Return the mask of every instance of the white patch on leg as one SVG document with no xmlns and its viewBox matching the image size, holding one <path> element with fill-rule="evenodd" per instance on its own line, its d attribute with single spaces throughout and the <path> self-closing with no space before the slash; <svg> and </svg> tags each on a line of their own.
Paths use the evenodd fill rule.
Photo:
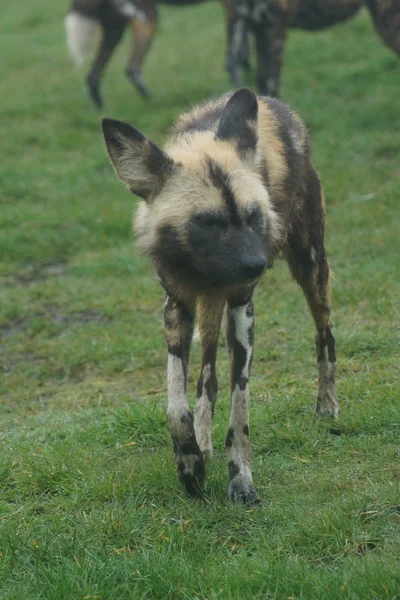
<svg viewBox="0 0 400 600">
<path fill-rule="evenodd" d="M 183 363 L 182 359 L 170 353 L 168 355 L 168 371 L 167 380 L 168 397 L 167 420 L 169 429 L 172 436 L 179 438 L 185 437 L 187 430 L 187 424 L 180 419 L 187 414 L 189 410 L 188 404 L 185 392 L 185 377 Z"/>
<path fill-rule="evenodd" d="M 316 262 L 317 254 L 315 249 L 312 245 L 310 251 L 310 255 L 311 261 L 315 264 Z"/>
<path fill-rule="evenodd" d="M 232 314 L 235 325 L 235 337 L 240 344 L 246 351 L 246 362 L 241 374 L 244 377 L 248 378 L 249 374 L 250 362 L 252 354 L 252 347 L 249 340 L 249 330 L 253 323 L 254 319 L 254 315 L 247 316 L 246 311 L 247 305 L 232 309 Z"/>
<path fill-rule="evenodd" d="M 194 426 L 197 443 L 204 456 L 210 459 L 212 456 L 213 451 L 212 442 L 212 403 L 207 394 L 207 390 L 206 386 L 211 377 L 211 365 L 208 364 L 204 366 L 202 373 L 203 385 L 202 393 L 197 403 L 194 413 Z"/>
<path fill-rule="evenodd" d="M 324 416 L 331 416 L 335 418 L 339 415 L 339 404 L 336 398 L 335 378 L 336 364 L 329 361 L 327 349 L 325 347 L 323 360 L 320 361 L 318 365 L 319 378 L 318 383 L 318 394 L 316 408 L 316 412 L 317 412 Z"/>
<path fill-rule="evenodd" d="M 133 3 L 128 0 L 112 0 L 113 5 L 121 15 L 127 18 L 132 19 L 138 18 L 146 23 L 146 17 L 145 13 L 136 7 Z"/>
<path fill-rule="evenodd" d="M 67 45 L 71 56 L 77 66 L 81 67 L 91 50 L 94 44 L 98 27 L 98 21 L 81 14 L 75 11 L 71 11 L 65 18 L 65 25 L 67 40 Z"/>
</svg>

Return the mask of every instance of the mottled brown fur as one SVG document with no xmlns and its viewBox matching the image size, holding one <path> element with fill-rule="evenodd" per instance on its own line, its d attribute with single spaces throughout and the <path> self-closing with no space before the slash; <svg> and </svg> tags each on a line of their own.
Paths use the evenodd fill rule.
<svg viewBox="0 0 400 600">
<path fill-rule="evenodd" d="M 334 383 L 335 355 L 330 323 L 329 270 L 324 248 L 325 205 L 319 179 L 311 161 L 307 133 L 299 117 L 285 105 L 272 98 L 257 97 L 249 90 L 243 89 L 196 108 L 180 118 L 164 151 L 160 150 L 141 133 L 124 123 L 108 119 L 103 120 L 103 129 L 108 150 L 117 174 L 129 188 L 142 196 L 135 221 L 139 244 L 143 252 L 151 257 L 167 296 L 165 311 L 165 331 L 168 348 L 168 424 L 172 438 L 179 477 L 191 494 L 198 494 L 204 479 L 204 458 L 212 454 L 211 423 L 218 387 L 215 367 L 218 335 L 224 307 L 227 307 L 227 338 L 230 361 L 232 405 L 226 448 L 230 467 L 229 499 L 239 502 L 257 502 L 257 494 L 252 482 L 249 428 L 249 384 L 254 342 L 254 311 L 252 296 L 262 272 L 272 265 L 279 252 L 284 252 L 294 278 L 301 285 L 315 322 L 319 383 L 316 410 L 322 414 L 336 416 L 338 412 Z M 194 420 L 186 397 L 186 378 L 196 305 L 202 346 L 202 363 Z"/>
</svg>

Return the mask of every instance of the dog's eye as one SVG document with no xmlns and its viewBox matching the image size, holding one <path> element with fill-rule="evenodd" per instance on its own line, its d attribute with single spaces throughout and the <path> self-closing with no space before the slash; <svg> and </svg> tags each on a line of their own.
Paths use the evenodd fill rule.
<svg viewBox="0 0 400 600">
<path fill-rule="evenodd" d="M 261 209 L 257 206 L 251 208 L 248 212 L 246 216 L 246 223 L 248 227 L 253 228 L 257 228 L 263 225 L 263 217 Z"/>
<path fill-rule="evenodd" d="M 223 218 L 215 214 L 203 213 L 198 213 L 195 217 L 195 221 L 198 226 L 206 228 L 223 229 L 227 226 Z"/>
</svg>

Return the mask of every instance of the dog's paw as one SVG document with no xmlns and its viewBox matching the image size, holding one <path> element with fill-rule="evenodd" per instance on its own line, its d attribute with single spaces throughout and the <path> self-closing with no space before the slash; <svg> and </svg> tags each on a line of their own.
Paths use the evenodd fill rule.
<svg viewBox="0 0 400 600">
<path fill-rule="evenodd" d="M 262 505 L 255 487 L 250 479 L 242 474 L 240 473 L 235 475 L 230 482 L 228 489 L 228 498 L 231 502 L 252 505 Z"/>
</svg>

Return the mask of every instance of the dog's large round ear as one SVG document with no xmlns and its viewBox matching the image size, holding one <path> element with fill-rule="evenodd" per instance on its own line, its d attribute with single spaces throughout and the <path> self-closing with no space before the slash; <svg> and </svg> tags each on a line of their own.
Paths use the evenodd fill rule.
<svg viewBox="0 0 400 600">
<path fill-rule="evenodd" d="M 173 172 L 175 166 L 173 160 L 155 144 L 139 131 L 127 123 L 115 119 L 103 118 L 102 123 L 102 129 L 109 156 L 118 176 L 127 186 L 131 191 L 149 202 L 160 192 L 166 181 Z"/>
<path fill-rule="evenodd" d="M 221 116 L 216 135 L 216 139 L 228 141 L 235 145 L 240 155 L 245 158 L 255 154 L 258 140 L 258 101 L 256 95 L 249 88 L 242 88 L 233 94 L 226 105 Z"/>
</svg>

